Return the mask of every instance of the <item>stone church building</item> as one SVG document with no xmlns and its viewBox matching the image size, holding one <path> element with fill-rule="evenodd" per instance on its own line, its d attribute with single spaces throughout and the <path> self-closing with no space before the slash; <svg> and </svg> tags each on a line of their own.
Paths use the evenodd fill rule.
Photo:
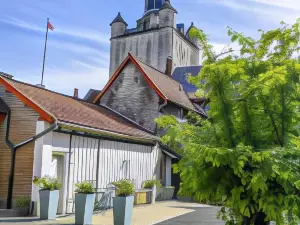
<svg viewBox="0 0 300 225">
<path fill-rule="evenodd" d="M 172 59 L 172 68 L 180 66 L 184 66 L 199 65 L 199 58 L 200 52 L 197 40 L 190 39 L 187 31 L 185 34 L 184 24 L 176 24 L 176 20 L 177 10 L 171 5 L 170 0 L 145 0 L 145 10 L 142 18 L 138 19 L 136 27 L 129 29 L 126 22 L 119 13 L 110 25 L 111 25 L 111 37 L 110 60 L 110 78 L 121 63 L 127 56 L 129 52 L 136 56 L 138 59 L 162 72 L 166 72 L 166 61 L 168 57 Z"/>
</svg>

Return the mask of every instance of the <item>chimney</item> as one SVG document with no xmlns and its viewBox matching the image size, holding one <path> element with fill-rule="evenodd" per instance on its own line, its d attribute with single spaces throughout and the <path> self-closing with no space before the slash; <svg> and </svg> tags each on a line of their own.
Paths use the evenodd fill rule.
<svg viewBox="0 0 300 225">
<path fill-rule="evenodd" d="M 166 63 L 166 69 L 165 73 L 166 75 L 171 76 L 172 70 L 172 65 L 173 61 L 172 63 L 172 57 L 170 56 L 168 56 Z"/>
<path fill-rule="evenodd" d="M 76 98 L 78 98 L 78 91 L 80 91 L 76 88 L 74 88 L 74 93 L 73 97 Z"/>
</svg>

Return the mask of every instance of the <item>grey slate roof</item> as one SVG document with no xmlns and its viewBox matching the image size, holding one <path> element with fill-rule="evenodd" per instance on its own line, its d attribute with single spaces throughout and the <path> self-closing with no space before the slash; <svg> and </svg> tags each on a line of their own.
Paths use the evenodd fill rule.
<svg viewBox="0 0 300 225">
<path fill-rule="evenodd" d="M 118 14 L 115 19 L 114 19 L 110 25 L 112 25 L 114 23 L 119 22 L 124 23 L 127 27 L 128 25 L 122 17 L 120 12 L 118 12 Z"/>
<path fill-rule="evenodd" d="M 202 67 L 203 66 L 198 65 L 196 66 L 192 66 L 176 67 L 174 71 L 173 70 L 172 78 L 178 82 L 183 86 L 184 91 L 188 93 L 192 93 L 196 92 L 197 88 L 193 85 L 188 82 L 187 77 L 190 76 L 197 76 L 199 73 Z"/>
<path fill-rule="evenodd" d="M 98 96 L 101 91 L 101 90 L 90 89 L 83 99 L 84 100 L 90 103 L 94 103 L 93 102 L 97 96 Z"/>
</svg>

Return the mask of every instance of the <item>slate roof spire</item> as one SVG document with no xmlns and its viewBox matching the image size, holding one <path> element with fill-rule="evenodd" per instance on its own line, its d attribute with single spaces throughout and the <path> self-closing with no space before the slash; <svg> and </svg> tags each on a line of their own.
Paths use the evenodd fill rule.
<svg viewBox="0 0 300 225">
<path fill-rule="evenodd" d="M 110 25 L 112 25 L 114 23 L 119 22 L 124 23 L 127 27 L 128 25 L 122 17 L 120 12 L 118 12 L 118 14 L 115 19 L 114 19 Z"/>
</svg>

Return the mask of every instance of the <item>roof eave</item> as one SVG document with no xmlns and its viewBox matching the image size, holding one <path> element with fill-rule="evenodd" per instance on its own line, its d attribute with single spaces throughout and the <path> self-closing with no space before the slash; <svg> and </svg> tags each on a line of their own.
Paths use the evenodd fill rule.
<svg viewBox="0 0 300 225">
<path fill-rule="evenodd" d="M 153 139 L 144 137 L 139 137 L 127 135 L 110 131 L 97 128 L 89 127 L 81 125 L 63 121 L 58 121 L 58 124 L 60 128 L 71 130 L 85 132 L 97 135 L 106 137 L 110 137 L 118 139 L 126 140 L 130 140 L 143 143 L 148 143 L 155 144 L 159 139 L 159 138 L 154 136 Z"/>
<path fill-rule="evenodd" d="M 208 118 L 208 116 L 199 111 L 198 111 L 195 109 L 190 108 L 177 102 L 173 101 L 169 99 L 168 100 L 169 102 L 173 102 L 172 103 L 182 107 L 183 108 L 184 108 L 189 111 L 191 111 L 200 115 L 206 118 Z"/>
</svg>

